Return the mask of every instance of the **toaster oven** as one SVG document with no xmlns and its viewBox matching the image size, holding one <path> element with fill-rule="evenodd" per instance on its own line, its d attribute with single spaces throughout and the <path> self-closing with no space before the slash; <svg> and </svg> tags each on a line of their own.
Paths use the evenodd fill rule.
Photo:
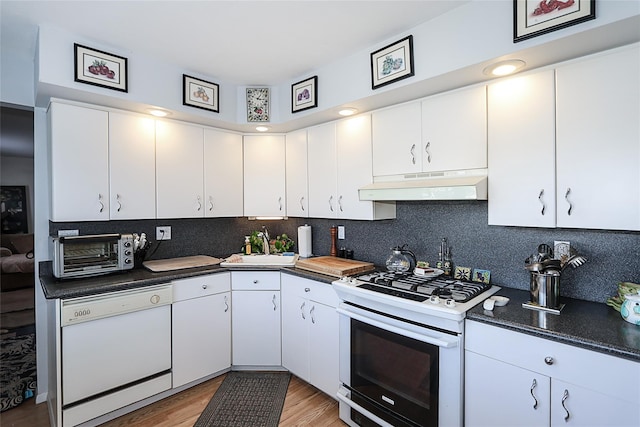
<svg viewBox="0 0 640 427">
<path fill-rule="evenodd" d="M 98 235 L 69 236 L 53 238 L 53 275 L 58 278 L 72 278 L 98 275 L 131 269 L 134 267 L 134 253 L 133 242 L 134 238 L 132 234 L 102 234 Z"/>
</svg>

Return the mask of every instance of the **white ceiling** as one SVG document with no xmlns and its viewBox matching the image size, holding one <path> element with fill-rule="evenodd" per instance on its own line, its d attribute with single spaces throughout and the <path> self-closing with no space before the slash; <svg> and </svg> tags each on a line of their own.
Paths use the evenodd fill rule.
<svg viewBox="0 0 640 427">
<path fill-rule="evenodd" d="M 48 24 L 113 47 L 114 53 L 130 51 L 147 55 L 227 83 L 242 85 L 276 85 L 303 76 L 324 65 L 345 57 L 356 51 L 372 46 L 461 5 L 470 0 L 374 1 L 211 1 L 26 1 L 0 0 L 1 48 L 18 51 L 33 58 L 38 24 Z"/>
</svg>

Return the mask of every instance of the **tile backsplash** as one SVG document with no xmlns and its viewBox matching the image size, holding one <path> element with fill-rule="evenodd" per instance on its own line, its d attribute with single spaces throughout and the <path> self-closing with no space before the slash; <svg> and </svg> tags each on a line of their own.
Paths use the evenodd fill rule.
<svg viewBox="0 0 640 427">
<path fill-rule="evenodd" d="M 436 263 L 440 239 L 445 236 L 451 245 L 454 265 L 490 270 L 492 283 L 501 286 L 529 290 L 529 273 L 524 268 L 524 260 L 542 243 L 552 244 L 557 240 L 566 240 L 589 260 L 586 264 L 576 269 L 567 268 L 563 273 L 560 292 L 564 296 L 591 301 L 602 302 L 616 293 L 617 283 L 621 281 L 640 283 L 640 232 L 630 232 L 576 229 L 554 229 L 488 226 L 486 201 L 444 201 L 440 202 L 397 202 L 397 219 L 377 221 L 361 221 L 330 219 L 294 218 L 278 221 L 264 221 L 232 218 L 118 221 L 67 223 L 50 223 L 50 234 L 57 235 L 58 230 L 77 229 L 83 234 L 118 232 L 126 233 L 145 232 L 154 242 L 147 256 L 149 260 L 202 254 L 223 257 L 242 250 L 245 235 L 266 225 L 272 237 L 285 233 L 297 241 L 297 226 L 307 224 L 312 225 L 313 255 L 328 255 L 330 248 L 330 226 L 345 225 L 345 240 L 338 240 L 338 246 L 353 249 L 355 258 L 383 265 L 393 246 L 407 244 L 419 259 Z M 158 243 L 155 239 L 155 226 L 172 226 L 172 239 Z"/>
</svg>

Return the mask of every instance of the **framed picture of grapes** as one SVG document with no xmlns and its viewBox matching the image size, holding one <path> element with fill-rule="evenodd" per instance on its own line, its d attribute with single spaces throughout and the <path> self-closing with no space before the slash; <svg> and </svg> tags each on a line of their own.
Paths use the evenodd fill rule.
<svg viewBox="0 0 640 427">
<path fill-rule="evenodd" d="M 219 85 L 214 83 L 195 78 L 187 75 L 183 75 L 183 105 L 186 105 L 207 110 L 218 113 L 219 111 Z"/>
<path fill-rule="evenodd" d="M 371 60 L 372 88 L 373 90 L 409 77 L 414 76 L 413 45 L 413 37 L 410 35 L 402 39 L 370 54 Z"/>
<path fill-rule="evenodd" d="M 127 79 L 127 58 L 123 57 L 80 45 L 76 43 L 74 46 L 75 81 L 120 91 L 124 92 L 128 92 Z"/>
</svg>

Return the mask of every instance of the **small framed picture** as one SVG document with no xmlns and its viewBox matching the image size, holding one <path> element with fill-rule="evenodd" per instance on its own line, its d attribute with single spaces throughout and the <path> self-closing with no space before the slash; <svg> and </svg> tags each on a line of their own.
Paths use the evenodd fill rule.
<svg viewBox="0 0 640 427">
<path fill-rule="evenodd" d="M 291 89 L 292 103 L 291 112 L 294 113 L 312 108 L 317 107 L 317 83 L 318 79 L 317 75 L 294 84 L 292 84 Z"/>
<path fill-rule="evenodd" d="M 207 110 L 218 113 L 219 111 L 219 85 L 214 83 L 199 79 L 183 74 L 183 105 L 186 105 Z"/>
<path fill-rule="evenodd" d="M 409 36 L 372 53 L 371 54 L 372 89 L 376 89 L 383 86 L 414 75 L 413 52 L 413 38 L 410 34 Z"/>
<path fill-rule="evenodd" d="M 490 271 L 488 270 L 474 269 L 473 272 L 472 281 L 487 284 L 491 283 L 490 282 Z"/>
<path fill-rule="evenodd" d="M 128 92 L 127 79 L 127 58 L 115 55 L 105 52 L 77 44 L 74 44 L 74 51 L 75 81 L 92 85 L 99 86 L 124 92 Z"/>
<path fill-rule="evenodd" d="M 471 268 L 467 267 L 464 267 L 456 266 L 454 272 L 454 277 L 455 279 L 464 280 L 468 281 L 471 280 L 471 272 L 472 274 Z"/>
<path fill-rule="evenodd" d="M 265 88 L 246 88 L 247 104 L 247 122 L 268 122 L 270 118 L 269 112 L 270 100 L 270 89 L 265 87 Z"/>
<path fill-rule="evenodd" d="M 595 19 L 595 0 L 543 0 L 539 1 L 523 0 L 513 0 L 513 7 L 514 43 L 567 27 L 590 20 Z"/>
</svg>

